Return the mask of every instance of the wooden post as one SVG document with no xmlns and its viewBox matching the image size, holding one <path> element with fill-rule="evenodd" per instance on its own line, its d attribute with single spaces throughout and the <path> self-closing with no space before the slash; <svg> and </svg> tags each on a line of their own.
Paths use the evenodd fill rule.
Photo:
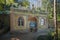
<svg viewBox="0 0 60 40">
<path fill-rule="evenodd" d="M 58 31 L 57 20 L 57 0 L 54 0 L 54 23 L 56 31 L 56 33 L 55 40 L 58 40 Z"/>
</svg>

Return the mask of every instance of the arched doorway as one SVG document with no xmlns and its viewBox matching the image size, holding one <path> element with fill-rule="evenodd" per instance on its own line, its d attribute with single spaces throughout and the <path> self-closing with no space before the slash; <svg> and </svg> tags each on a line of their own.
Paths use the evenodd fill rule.
<svg viewBox="0 0 60 40">
<path fill-rule="evenodd" d="M 29 22 L 30 20 L 29 25 L 30 31 L 33 32 L 33 31 L 36 32 L 37 30 L 37 18 L 35 17 L 29 17 L 28 20 Z"/>
</svg>

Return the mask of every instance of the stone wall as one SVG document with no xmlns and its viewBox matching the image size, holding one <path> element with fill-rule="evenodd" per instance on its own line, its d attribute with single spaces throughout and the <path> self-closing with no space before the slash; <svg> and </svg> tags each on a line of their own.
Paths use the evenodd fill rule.
<svg viewBox="0 0 60 40">
<path fill-rule="evenodd" d="M 40 14 L 40 13 L 32 13 L 32 12 L 26 10 L 26 11 L 23 11 L 23 10 L 22 11 L 19 10 L 19 11 L 14 11 L 12 8 L 11 13 L 10 13 L 10 25 L 11 25 L 11 31 L 13 31 L 13 30 L 29 30 L 31 28 L 29 27 L 29 23 L 30 21 L 28 21 L 28 16 L 35 17 L 37 18 L 37 29 L 45 29 L 48 28 L 48 18 L 47 18 L 47 15 L 45 15 L 44 13 L 43 14 L 42 13 Z M 21 26 L 18 26 L 18 19 L 19 17 L 23 17 L 24 20 L 24 26 L 21 27 Z M 43 18 L 45 22 L 45 24 L 43 26 L 41 26 L 39 21 L 41 20 L 41 18 Z M 42 17 L 40 18 L 40 17 Z M 17 10 L 18 10 L 18 9 Z"/>
<path fill-rule="evenodd" d="M 11 28 L 12 30 L 29 30 L 30 28 L 29 28 L 29 23 L 30 21 L 28 21 L 28 17 L 29 15 L 27 15 L 25 14 L 24 16 L 23 14 L 15 14 L 13 13 L 13 14 L 11 14 Z M 45 28 L 48 28 L 48 22 L 47 22 L 48 20 L 46 16 L 43 16 L 43 15 L 42 16 L 40 15 L 40 16 L 37 16 L 37 27 L 38 29 L 45 29 Z M 18 19 L 19 17 L 23 17 L 24 18 L 24 26 L 21 27 L 21 26 L 18 26 Z M 42 27 L 39 22 L 41 18 L 44 18 L 45 21 L 45 24 Z M 36 15 L 30 15 L 34 17 L 36 17 Z M 40 18 L 40 17 L 42 17 Z M 40 19 L 39 18 L 40 18 Z"/>
</svg>

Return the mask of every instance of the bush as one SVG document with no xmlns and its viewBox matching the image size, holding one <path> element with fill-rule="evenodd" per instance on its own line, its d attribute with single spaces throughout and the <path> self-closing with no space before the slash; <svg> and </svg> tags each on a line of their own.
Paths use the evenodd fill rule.
<svg viewBox="0 0 60 40">
<path fill-rule="evenodd" d="M 39 40 L 48 40 L 47 36 L 45 34 L 44 36 L 40 36 L 36 39 Z"/>
<path fill-rule="evenodd" d="M 39 40 L 54 40 L 54 37 L 51 35 L 41 35 L 36 39 Z"/>
</svg>

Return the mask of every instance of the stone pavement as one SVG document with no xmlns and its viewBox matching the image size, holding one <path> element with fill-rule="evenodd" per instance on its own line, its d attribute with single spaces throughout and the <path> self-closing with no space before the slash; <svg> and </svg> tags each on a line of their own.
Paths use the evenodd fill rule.
<svg viewBox="0 0 60 40">
<path fill-rule="evenodd" d="M 10 32 L 8 32 L 8 33 L 1 36 L 0 35 L 0 40 L 10 40 Z"/>
<path fill-rule="evenodd" d="M 48 34 L 48 30 L 47 29 L 43 30 L 42 29 L 36 32 L 24 32 L 16 31 L 12 33 L 11 32 L 11 37 L 17 37 L 21 40 L 37 40 L 37 37 L 41 35 L 47 35 Z"/>
<path fill-rule="evenodd" d="M 11 33 L 9 32 L 6 34 L 2 36 L 0 36 L 0 40 L 11 40 L 11 38 L 15 39 L 13 38 L 18 38 L 18 40 L 20 39 L 21 40 L 37 40 L 37 37 L 41 35 L 47 35 L 49 31 L 49 29 L 41 29 L 36 32 L 28 32 L 27 30 L 23 31 L 11 31 Z"/>
<path fill-rule="evenodd" d="M 11 38 L 15 39 L 13 38 L 19 38 L 16 40 L 20 40 L 18 39 L 23 40 L 37 40 L 37 37 L 41 35 L 47 35 L 49 30 L 47 29 L 43 29 L 45 30 L 41 29 L 36 32 L 28 32 L 27 30 L 20 32 L 22 31 L 12 31 L 11 33 L 9 32 L 6 34 L 2 36 L 0 36 L 0 40 L 11 40 Z"/>
</svg>

